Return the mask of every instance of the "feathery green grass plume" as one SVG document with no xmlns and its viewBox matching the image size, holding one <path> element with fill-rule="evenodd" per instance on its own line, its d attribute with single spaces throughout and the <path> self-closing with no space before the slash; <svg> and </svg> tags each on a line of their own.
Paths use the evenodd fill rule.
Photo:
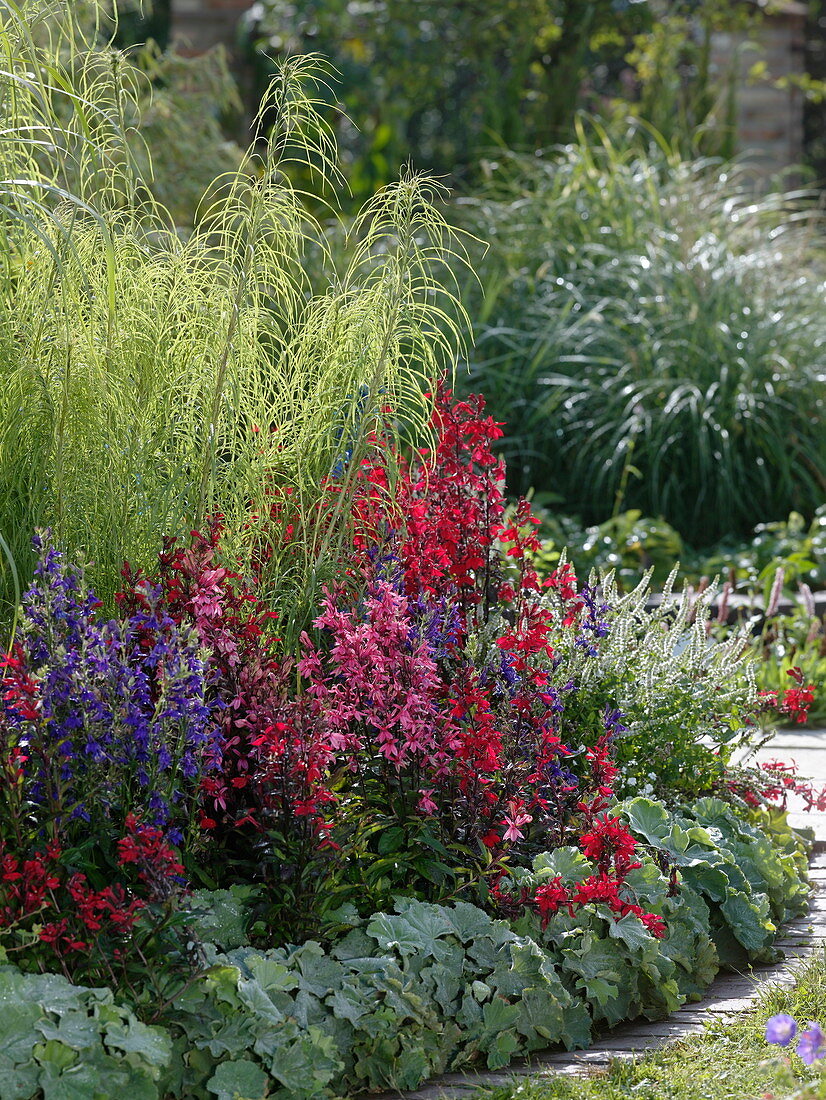
<svg viewBox="0 0 826 1100">
<path fill-rule="evenodd" d="M 194 233 L 182 241 L 140 174 L 148 158 L 136 142 L 137 102 L 147 94 L 126 58 L 85 38 L 68 0 L 45 0 L 20 6 L 0 0 L 2 140 L 0 144 L 0 228 L 4 265 L 0 281 L 0 527 L 24 584 L 30 567 L 29 541 L 35 526 L 52 526 L 60 546 L 85 554 L 98 595 L 110 602 L 122 560 L 149 567 L 164 535 L 183 535 L 215 513 L 225 516 L 230 549 L 246 560 L 270 538 L 267 575 L 271 598 L 283 613 L 282 632 L 300 624 L 314 588 L 335 571 L 338 549 L 347 538 L 353 466 L 365 452 L 385 404 L 399 411 L 398 431 L 419 434 L 427 427 L 430 384 L 455 356 L 458 301 L 432 275 L 457 248 L 435 206 L 436 185 L 412 173 L 377 196 L 357 221 L 350 268 L 339 274 L 328 259 L 328 288 L 314 294 L 305 272 L 308 254 L 324 254 L 324 234 L 289 181 L 289 165 L 296 160 L 312 165 L 320 181 L 339 183 L 333 137 L 318 116 L 313 90 L 327 77 L 318 58 L 291 58 L 273 82 L 266 106 L 280 120 L 265 156 L 252 146 L 238 172 L 214 183 Z M 288 488 L 304 519 L 288 548 L 264 528 L 268 488 Z M 2 597 L 7 614 L 15 599 L 9 569 Z M 333 476 L 339 492 L 324 492 L 323 482 Z"/>
</svg>

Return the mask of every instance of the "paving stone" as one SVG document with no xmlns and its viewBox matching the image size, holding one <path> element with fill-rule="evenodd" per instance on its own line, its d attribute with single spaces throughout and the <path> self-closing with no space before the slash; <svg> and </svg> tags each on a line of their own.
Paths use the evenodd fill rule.
<svg viewBox="0 0 826 1100">
<path fill-rule="evenodd" d="M 448 1090 L 460 1090 L 464 1092 L 469 1092 L 483 1086 L 488 1087 L 494 1087 L 500 1085 L 506 1085 L 512 1082 L 514 1075 L 509 1069 L 507 1073 L 469 1073 L 465 1075 L 447 1075 L 432 1082 L 427 1088 L 433 1088 L 443 1093 Z M 404 1093 L 406 1100 L 411 1100 L 419 1093 Z"/>
<path fill-rule="evenodd" d="M 414 1092 L 396 1093 L 383 1094 L 374 1100 L 394 1100 L 399 1097 L 404 1097 L 404 1100 L 453 1100 L 453 1098 L 470 1097 L 479 1086 L 469 1084 L 466 1088 L 454 1085 L 443 1087 L 436 1085 L 430 1085 Z"/>
<path fill-rule="evenodd" d="M 719 1000 L 711 1000 L 703 1006 L 707 1012 L 713 1015 L 733 1015 L 751 1008 L 754 998 L 726 998 Z"/>
<path fill-rule="evenodd" d="M 600 1048 L 593 1047 L 585 1050 L 570 1052 L 562 1051 L 540 1052 L 533 1054 L 529 1064 L 535 1067 L 550 1066 L 572 1062 L 586 1063 L 595 1062 L 604 1062 L 610 1060 L 610 1053 Z"/>
</svg>

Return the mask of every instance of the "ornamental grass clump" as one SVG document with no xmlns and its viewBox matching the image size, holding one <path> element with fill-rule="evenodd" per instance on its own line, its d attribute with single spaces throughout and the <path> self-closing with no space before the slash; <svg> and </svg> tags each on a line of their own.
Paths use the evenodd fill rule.
<svg viewBox="0 0 826 1100">
<path fill-rule="evenodd" d="M 20 10 L 10 5 L 0 15 L 0 46 L 6 58 L 0 101 L 6 124 L 0 166 L 4 186 L 0 225 L 4 256 L 0 313 L 0 532 L 25 588 L 32 571 L 28 545 L 34 528 L 49 526 L 60 550 L 84 552 L 92 585 L 110 612 L 123 560 L 145 570 L 155 559 L 164 536 L 186 536 L 215 513 L 224 515 L 234 557 L 248 565 L 263 536 L 249 506 L 273 472 L 306 515 L 324 504 L 329 513 L 312 534 L 300 527 L 288 548 L 272 539 L 263 584 L 270 604 L 284 603 L 283 631 L 301 629 L 320 582 L 335 575 L 350 519 L 348 476 L 341 478 L 338 501 L 321 489 L 340 457 L 342 427 L 352 455 L 362 455 L 382 404 L 389 401 L 398 412 L 400 430 L 416 433 L 428 422 L 427 383 L 455 357 L 455 298 L 434 279 L 432 268 L 458 249 L 435 205 L 439 187 L 412 173 L 376 196 L 353 227 L 350 267 L 337 272 L 327 253 L 323 231 L 290 181 L 290 164 L 309 161 L 316 178 L 340 184 L 332 135 L 316 113 L 316 93 L 327 72 L 316 58 L 292 58 L 271 85 L 266 106 L 278 123 L 267 147 L 255 142 L 237 171 L 216 182 L 191 234 L 179 234 L 149 188 L 148 164 L 136 132 L 147 83 L 127 57 L 95 41 L 73 4 L 44 2 Z M 310 256 L 324 267 L 323 292 L 314 293 L 306 273 Z M 15 599 L 12 570 L 4 564 L 6 614 L 11 619 Z"/>
<path fill-rule="evenodd" d="M 493 416 L 510 427 L 506 447 L 512 490 L 548 492 L 587 523 L 600 523 L 628 508 L 664 519 L 694 546 L 707 546 L 723 536 L 748 534 L 757 517 L 784 518 L 793 508 L 809 517 L 822 502 L 826 476 L 826 452 L 821 428 L 826 382 L 823 366 L 823 274 L 816 236 L 820 215 L 811 197 L 801 193 L 756 195 L 744 169 L 707 161 L 688 162 L 650 137 L 614 138 L 595 123 L 578 127 L 577 140 L 543 159 L 505 155 L 485 194 L 464 204 L 467 227 L 493 245 L 477 264 L 480 290 L 469 284 L 467 299 L 477 323 L 469 387 L 486 393 Z"/>
</svg>

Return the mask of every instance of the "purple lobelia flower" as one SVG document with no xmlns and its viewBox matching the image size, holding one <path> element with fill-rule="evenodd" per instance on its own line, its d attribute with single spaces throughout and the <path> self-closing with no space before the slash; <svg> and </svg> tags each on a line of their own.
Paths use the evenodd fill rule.
<svg viewBox="0 0 826 1100">
<path fill-rule="evenodd" d="M 786 1047 L 794 1037 L 797 1031 L 796 1021 L 788 1014 L 781 1013 L 773 1016 L 766 1022 L 766 1040 L 770 1043 Z"/>
<path fill-rule="evenodd" d="M 810 1065 L 826 1054 L 826 1036 L 816 1022 L 810 1020 L 808 1028 L 800 1033 L 797 1048 L 797 1054 L 805 1064 Z"/>
<path fill-rule="evenodd" d="M 620 710 L 613 708 L 607 703 L 604 709 L 603 722 L 606 733 L 613 739 L 626 732 L 629 732 L 629 728 L 623 724 L 625 716 Z"/>
<path fill-rule="evenodd" d="M 100 617 L 99 604 L 79 568 L 68 563 L 45 532 L 34 539 L 39 556 L 33 583 L 23 598 L 19 651 L 26 674 L 37 684 L 38 704 L 36 718 L 24 718 L 11 706 L 0 715 L 3 739 L 20 747 L 27 758 L 23 795 L 36 812 L 61 822 L 100 823 L 133 812 L 162 828 L 189 821 L 203 771 L 221 760 L 215 716 L 205 702 L 206 676 L 196 629 L 180 625 L 161 609 L 160 593 L 144 584 L 143 609 L 120 621 Z"/>
<path fill-rule="evenodd" d="M 580 624 L 580 634 L 575 643 L 577 647 L 585 650 L 589 656 L 596 656 L 599 652 L 594 640 L 608 636 L 610 628 L 606 617 L 610 610 L 609 606 L 599 599 L 599 590 L 583 584 L 579 594 L 583 602 L 586 613 L 582 618 Z"/>
</svg>

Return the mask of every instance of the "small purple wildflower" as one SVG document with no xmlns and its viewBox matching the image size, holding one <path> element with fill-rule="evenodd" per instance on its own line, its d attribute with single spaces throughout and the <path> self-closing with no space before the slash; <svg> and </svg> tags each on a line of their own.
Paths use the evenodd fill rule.
<svg viewBox="0 0 826 1100">
<path fill-rule="evenodd" d="M 818 1024 L 810 1020 L 808 1028 L 800 1033 L 797 1048 L 797 1054 L 805 1064 L 809 1065 L 826 1054 L 826 1037 Z"/>
<path fill-rule="evenodd" d="M 789 1045 L 798 1030 L 794 1018 L 787 1014 L 781 1013 L 773 1016 L 767 1021 L 765 1034 L 767 1042 L 785 1047 Z"/>
</svg>

